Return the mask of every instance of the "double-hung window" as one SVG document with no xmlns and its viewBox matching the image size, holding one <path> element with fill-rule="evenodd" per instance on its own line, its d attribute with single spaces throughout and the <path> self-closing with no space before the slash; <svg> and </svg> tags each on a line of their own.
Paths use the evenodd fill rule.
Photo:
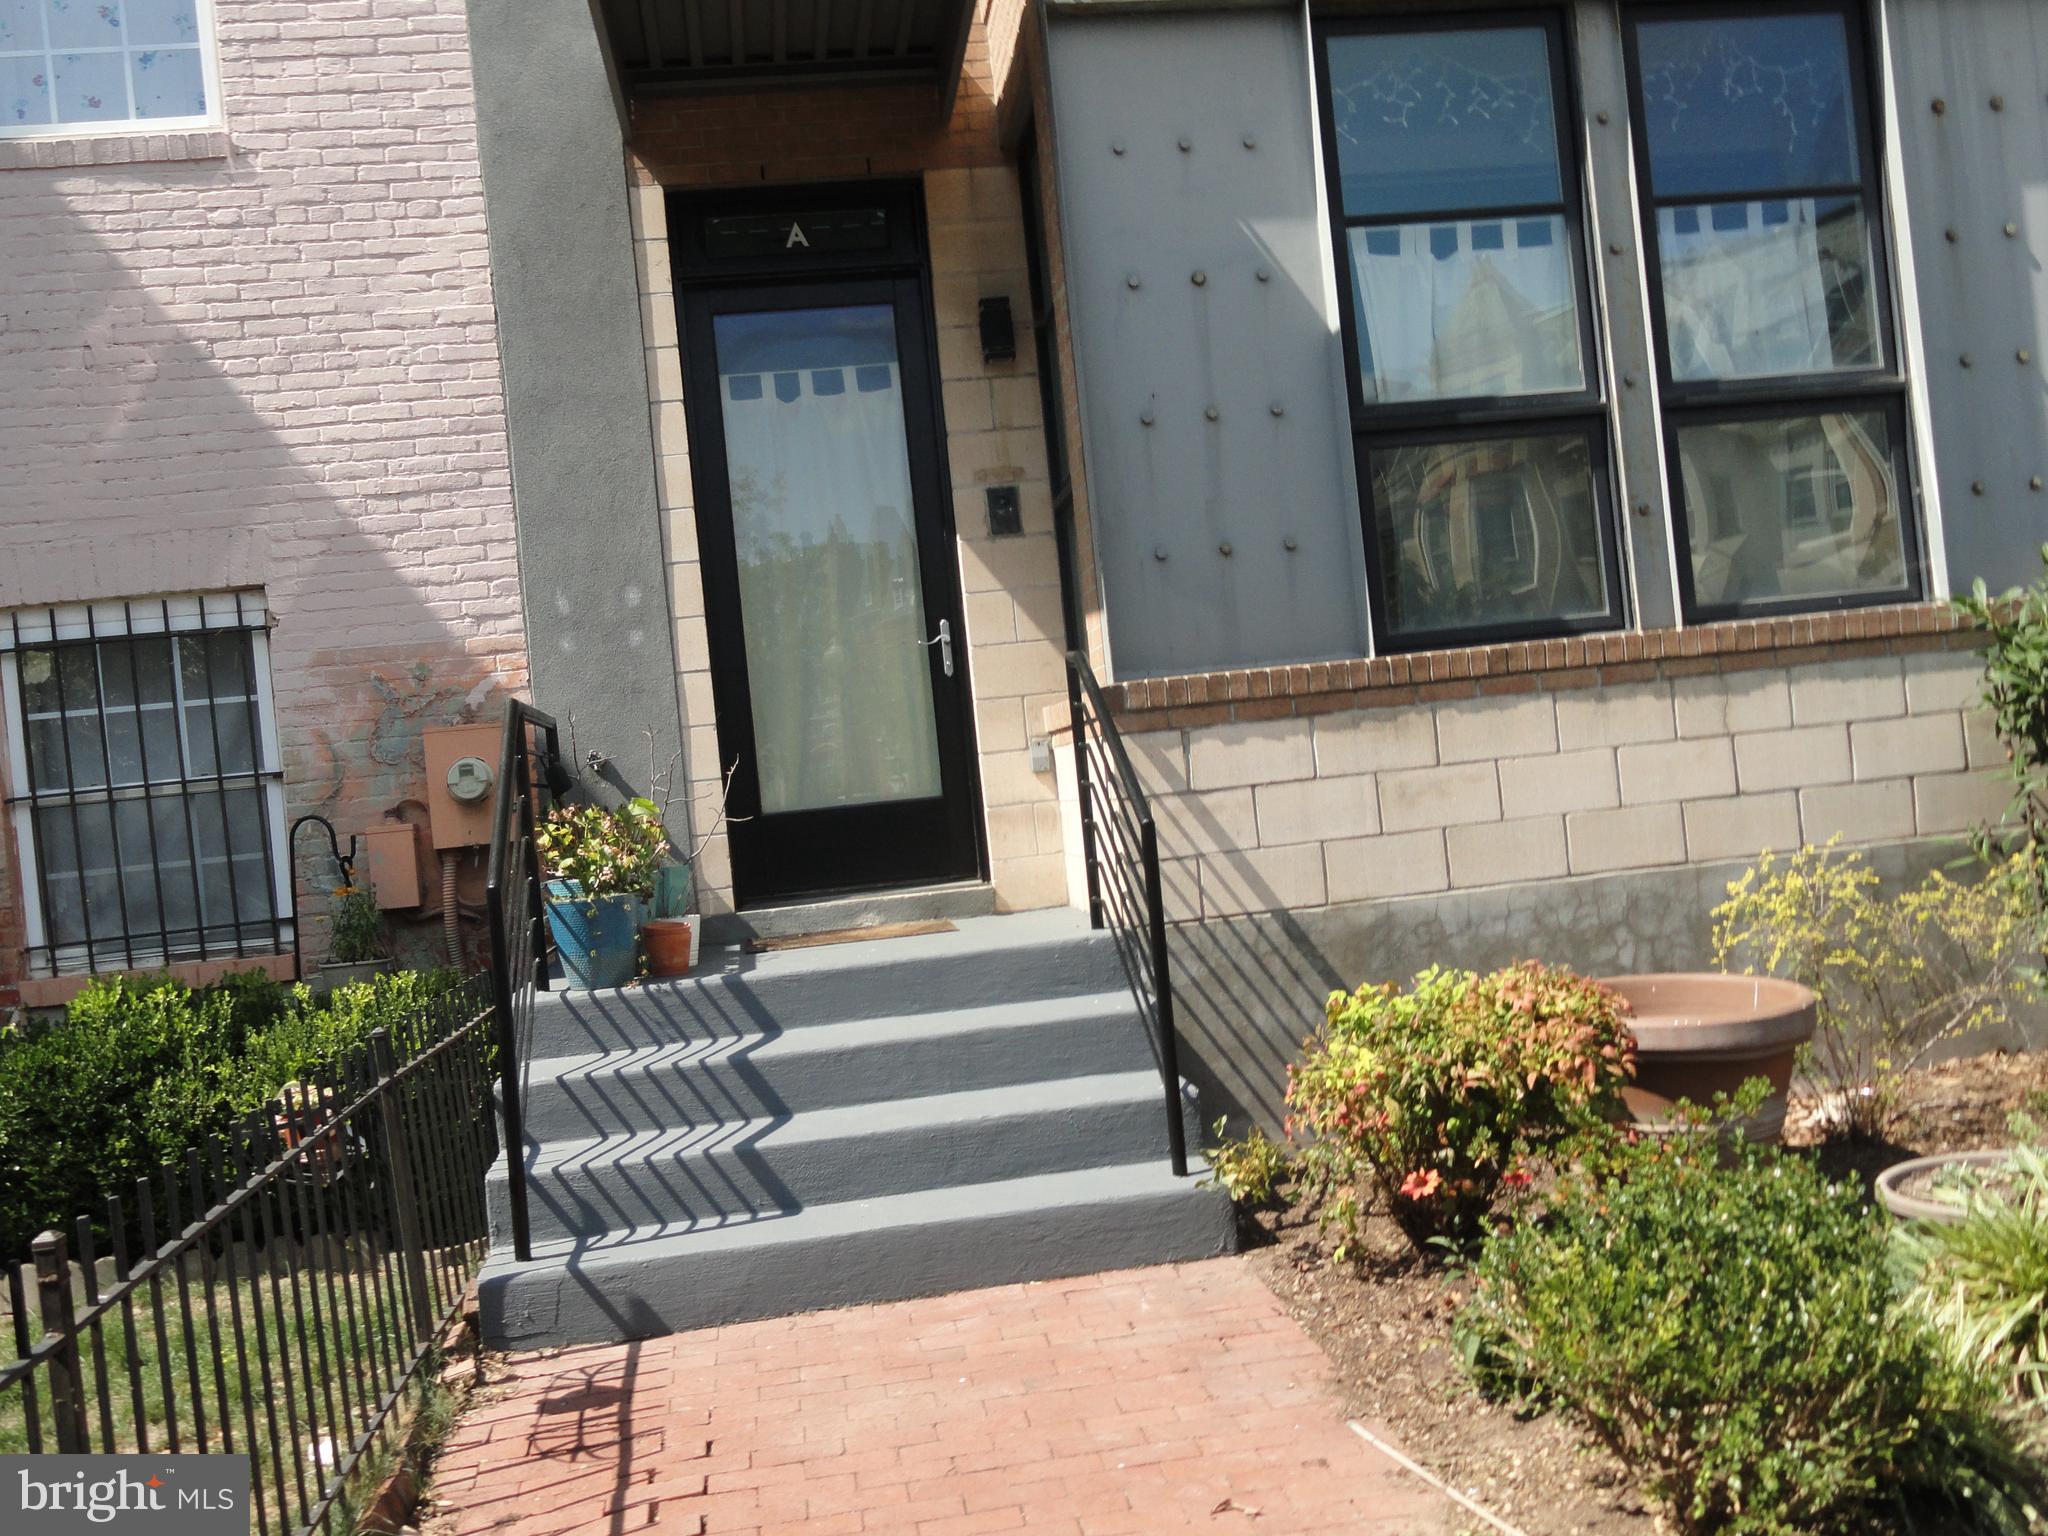
<svg viewBox="0 0 2048 1536">
<path fill-rule="evenodd" d="M 103 131 L 131 126 L 160 130 L 205 126 L 217 120 L 218 86 L 210 42 L 210 0 L 0 0 L 0 137 Z"/>
<path fill-rule="evenodd" d="M 0 612 L 0 702 L 4 702 L 10 815 L 24 885 L 30 973 L 47 976 L 290 951 L 293 937 L 280 762 L 269 689 L 266 614 L 261 594 L 247 591 Z"/>
<path fill-rule="evenodd" d="M 1375 637 L 1380 650 L 1611 627 L 1622 615 L 1606 423 L 1585 258 L 1583 210 L 1562 24 L 1556 12 L 1488 16 L 1482 21 L 1327 22 L 1316 32 L 1324 137 Z"/>
<path fill-rule="evenodd" d="M 1921 591 L 1921 562 L 1908 490 L 1905 412 L 1884 250 L 1882 192 L 1861 8 L 1852 4 L 1642 7 L 1627 11 L 1625 33 L 1671 498 L 1678 524 L 1680 594 L 1688 617 L 1702 619 L 1909 599 Z"/>
</svg>

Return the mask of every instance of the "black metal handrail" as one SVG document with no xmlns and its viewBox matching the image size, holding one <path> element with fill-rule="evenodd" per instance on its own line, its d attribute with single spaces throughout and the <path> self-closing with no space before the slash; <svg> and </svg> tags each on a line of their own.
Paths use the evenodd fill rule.
<svg viewBox="0 0 2048 1536">
<path fill-rule="evenodd" d="M 1153 1036 L 1164 1091 L 1171 1164 L 1176 1177 L 1188 1174 L 1175 1021 L 1156 829 L 1149 804 L 1086 656 L 1077 650 L 1067 652 L 1070 715 L 1073 723 L 1074 757 L 1091 925 L 1111 931 L 1140 1012 Z"/>
<path fill-rule="evenodd" d="M 535 996 L 548 986 L 549 948 L 535 838 L 537 793 L 557 794 L 565 772 L 556 720 L 516 698 L 507 704 L 488 870 L 487 902 L 492 948 L 491 965 L 508 1199 L 514 1251 L 520 1261 L 532 1259 L 523 1127 L 523 1090 Z M 533 770 L 536 755 L 535 732 L 542 768 L 538 791 Z"/>
</svg>

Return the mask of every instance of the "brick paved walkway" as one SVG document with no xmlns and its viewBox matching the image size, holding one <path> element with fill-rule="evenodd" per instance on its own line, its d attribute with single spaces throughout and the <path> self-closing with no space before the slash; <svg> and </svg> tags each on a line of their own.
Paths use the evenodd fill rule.
<svg viewBox="0 0 2048 1536">
<path fill-rule="evenodd" d="M 1266 1536 L 1343 1531 L 1378 1536 L 1449 1536 L 1456 1511 L 1353 1436 L 1323 1382 L 1323 1356 L 1245 1265 L 1224 1259 L 766 1321 L 642 1342 L 514 1356 L 514 1376 L 458 1425 L 435 1473 L 436 1530 L 504 1536 L 656 1532 L 662 1536 L 879 1532 L 924 1536 L 1013 1531 L 1049 1536 L 1198 1531 Z"/>
</svg>

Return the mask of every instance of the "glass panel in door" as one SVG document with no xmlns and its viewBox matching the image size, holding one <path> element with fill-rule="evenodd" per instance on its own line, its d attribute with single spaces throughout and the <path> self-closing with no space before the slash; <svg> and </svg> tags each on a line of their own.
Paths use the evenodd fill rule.
<svg viewBox="0 0 2048 1536">
<path fill-rule="evenodd" d="M 942 791 L 905 422 L 905 403 L 893 305 L 869 304 L 716 315 L 713 325 L 761 810 L 765 815 L 938 797 Z"/>
</svg>

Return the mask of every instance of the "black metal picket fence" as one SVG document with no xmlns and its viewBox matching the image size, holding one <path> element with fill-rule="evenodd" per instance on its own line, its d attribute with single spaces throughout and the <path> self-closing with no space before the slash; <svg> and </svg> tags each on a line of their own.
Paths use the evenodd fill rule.
<svg viewBox="0 0 2048 1536">
<path fill-rule="evenodd" d="M 8 1263 L 5 1289 L 11 1317 L 0 1344 L 0 1452 L 227 1451 L 251 1456 L 255 1528 L 264 1535 L 349 1529 L 366 1462 L 385 1440 L 489 1246 L 484 1179 L 499 1147 L 492 1089 L 495 1020 L 489 976 L 479 972 L 245 1120 L 230 1135 L 187 1150 L 183 1160 L 34 1243 L 32 1266 Z"/>
</svg>

